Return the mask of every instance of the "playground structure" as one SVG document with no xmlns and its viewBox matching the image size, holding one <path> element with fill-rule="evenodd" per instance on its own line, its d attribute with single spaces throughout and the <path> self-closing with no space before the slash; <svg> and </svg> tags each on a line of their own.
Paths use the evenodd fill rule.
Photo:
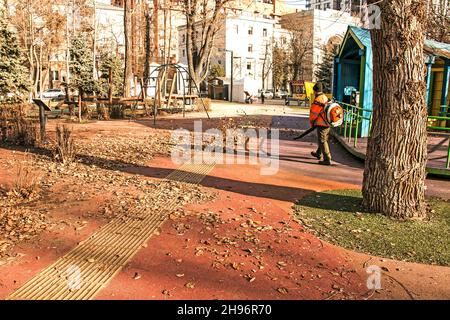
<svg viewBox="0 0 450 320">
<path fill-rule="evenodd" d="M 153 115 L 153 122 L 156 127 L 157 114 L 161 111 L 170 112 L 182 112 L 185 118 L 186 106 L 190 106 L 191 111 L 198 100 L 206 114 L 208 119 L 210 118 L 207 108 L 204 103 L 203 98 L 198 95 L 200 91 L 197 85 L 193 80 L 187 68 L 179 64 L 164 64 L 162 65 L 152 65 L 152 69 L 147 79 L 140 81 L 140 91 L 139 96 L 128 98 L 117 98 L 112 96 L 112 78 L 110 70 L 108 98 L 104 98 L 97 96 L 91 96 L 83 97 L 79 94 L 76 101 L 71 101 L 67 99 L 60 101 L 53 109 L 51 105 L 51 99 L 47 102 L 40 99 L 33 99 L 33 103 L 38 107 L 38 115 L 40 127 L 40 135 L 43 142 L 45 139 L 45 131 L 48 115 L 55 112 L 63 114 L 65 110 L 64 105 L 68 107 L 70 116 L 74 113 L 74 105 L 78 108 L 78 113 L 80 120 L 83 107 L 83 104 L 92 103 L 96 105 L 97 118 L 100 118 L 99 109 L 105 106 L 109 108 L 117 107 L 120 109 L 119 113 L 125 116 L 124 109 L 128 108 L 131 112 L 129 119 L 135 118 L 137 111 L 142 110 L 144 115 Z M 107 111 L 110 115 L 111 110 Z"/>
<path fill-rule="evenodd" d="M 355 27 L 349 27 L 340 50 L 335 59 L 333 95 L 334 99 L 348 106 L 346 121 L 349 130 L 353 130 L 351 135 L 355 137 L 368 137 L 370 133 L 373 105 L 373 76 L 372 53 L 372 44 L 369 30 Z M 428 70 L 426 81 L 427 87 L 426 99 L 428 108 L 429 130 L 446 131 L 450 126 L 450 121 L 446 118 L 450 116 L 449 110 L 450 56 L 450 44 L 441 43 L 427 39 L 424 44 L 425 60 Z"/>
<path fill-rule="evenodd" d="M 316 82 L 300 80 L 295 81 L 289 81 L 289 90 L 290 94 L 285 98 L 285 105 L 290 106 L 291 102 L 295 102 L 298 106 L 302 106 L 309 108 L 314 100 L 314 93 L 313 88 Z M 327 97 L 331 100 L 333 95 L 329 93 L 325 93 Z"/>
<path fill-rule="evenodd" d="M 348 147 L 349 151 L 362 158 L 364 157 L 368 139 L 371 133 L 373 110 L 373 81 L 372 44 L 369 30 L 353 27 L 349 27 L 340 50 L 335 59 L 333 89 L 333 99 L 344 107 L 344 125 L 334 132 L 339 138 Z M 449 86 L 450 78 L 450 44 L 441 43 L 427 39 L 424 44 L 425 62 L 428 70 L 426 80 L 427 89 L 426 98 L 428 109 L 428 136 L 429 152 L 433 155 L 427 166 L 427 172 L 450 177 L 450 119 L 449 104 L 450 90 Z"/>
<path fill-rule="evenodd" d="M 140 94 L 139 99 L 145 101 L 149 95 L 153 95 L 153 115 L 155 124 L 158 111 L 166 111 L 171 112 L 182 111 L 184 118 L 186 110 L 186 105 L 192 108 L 195 104 L 199 100 L 209 120 L 209 114 L 202 97 L 199 94 L 200 90 L 186 67 L 180 64 L 174 64 L 170 63 L 157 66 L 151 71 L 149 76 L 146 80 Z"/>
<path fill-rule="evenodd" d="M 67 113 L 71 115 L 78 113 L 80 119 L 83 111 L 95 109 L 92 113 L 96 113 L 99 120 L 102 116 L 99 111 L 103 109 L 108 109 L 108 114 L 115 115 L 116 118 L 134 118 L 140 114 L 146 116 L 153 116 L 155 123 L 157 114 L 162 111 L 170 113 L 182 112 L 185 117 L 185 112 L 193 110 L 195 106 L 203 108 L 209 118 L 208 112 L 203 100 L 199 95 L 199 89 L 197 85 L 193 80 L 186 66 L 170 63 L 172 64 L 151 64 L 148 79 L 141 79 L 134 81 L 135 85 L 133 89 L 135 96 L 126 98 L 112 96 L 113 88 L 111 71 L 109 77 L 109 89 L 107 95 L 76 96 L 70 100 L 68 94 L 63 101 L 54 100 L 42 101 L 38 104 L 34 101 L 41 110 L 45 104 L 45 111 L 47 114 L 62 114 Z"/>
<path fill-rule="evenodd" d="M 289 81 L 289 90 L 290 94 L 285 98 L 285 105 L 289 106 L 293 102 L 300 106 L 303 104 L 306 107 L 310 107 L 314 97 L 313 87 L 315 83 L 309 81 L 300 80 L 296 81 Z"/>
</svg>

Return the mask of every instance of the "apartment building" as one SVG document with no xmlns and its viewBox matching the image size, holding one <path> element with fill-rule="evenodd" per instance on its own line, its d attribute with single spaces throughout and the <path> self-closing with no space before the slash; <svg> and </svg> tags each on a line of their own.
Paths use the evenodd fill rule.
<svg viewBox="0 0 450 320">
<path fill-rule="evenodd" d="M 228 99 L 231 99 L 231 92 L 233 91 L 233 101 L 243 101 L 243 97 L 242 92 L 237 91 L 236 87 L 243 87 L 252 94 L 258 94 L 258 90 L 263 89 L 273 89 L 272 70 L 272 51 L 274 43 L 282 38 L 288 36 L 288 32 L 281 28 L 277 18 L 262 15 L 246 11 L 240 11 L 235 13 L 229 13 L 225 20 L 221 29 L 217 35 L 211 59 L 211 66 L 217 65 L 222 67 L 225 72 L 225 76 L 223 80 L 229 84 L 233 83 L 233 90 L 228 91 Z M 186 46 L 186 27 L 182 26 L 178 28 L 179 34 L 179 61 L 183 64 L 187 64 Z"/>
<path fill-rule="evenodd" d="M 308 81 L 315 80 L 315 71 L 317 66 L 322 60 L 323 50 L 321 49 L 325 46 L 329 47 L 340 45 L 349 26 L 359 26 L 361 23 L 361 19 L 345 12 L 330 9 L 326 10 L 321 10 L 313 9 L 298 12 L 282 16 L 280 21 L 281 27 L 292 32 L 298 32 L 298 30 L 305 30 L 304 37 L 311 37 L 310 46 L 310 54 L 306 55 L 302 64 L 304 66 L 300 78 Z"/>
<path fill-rule="evenodd" d="M 329 10 L 327 9 L 337 10 L 350 13 L 360 13 L 360 10 L 367 4 L 367 0 L 306 0 L 306 9 L 308 10 L 312 9 L 323 10 Z"/>
<path fill-rule="evenodd" d="M 124 29 L 123 23 L 124 15 L 123 9 L 119 7 L 111 5 L 109 0 L 97 0 L 87 4 L 89 11 L 89 15 L 81 17 L 78 12 L 72 10 L 70 2 L 66 5 L 58 5 L 58 10 L 62 15 L 67 15 L 69 28 L 65 30 L 60 31 L 72 33 L 80 28 L 81 20 L 84 20 L 83 23 L 87 23 L 96 29 L 95 35 L 97 54 L 100 52 L 108 52 L 115 53 L 119 55 L 123 55 L 125 50 Z M 67 52 L 66 43 L 61 43 L 61 50 L 56 50 L 50 56 L 50 60 L 49 81 L 44 81 L 52 88 L 58 88 L 67 78 Z"/>
</svg>

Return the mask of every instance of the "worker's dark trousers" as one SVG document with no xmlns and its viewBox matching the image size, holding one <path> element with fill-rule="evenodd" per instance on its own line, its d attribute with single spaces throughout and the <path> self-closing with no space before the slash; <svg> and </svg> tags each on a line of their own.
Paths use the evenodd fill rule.
<svg viewBox="0 0 450 320">
<path fill-rule="evenodd" d="M 330 132 L 330 128 L 328 127 L 317 127 L 318 143 L 317 155 L 321 157 L 323 154 L 324 160 L 328 160 L 331 161 L 331 153 L 329 147 L 328 141 Z"/>
</svg>

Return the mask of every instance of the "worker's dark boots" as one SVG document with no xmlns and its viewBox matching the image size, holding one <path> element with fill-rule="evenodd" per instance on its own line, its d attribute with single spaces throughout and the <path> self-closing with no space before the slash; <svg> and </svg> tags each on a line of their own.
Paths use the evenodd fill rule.
<svg viewBox="0 0 450 320">
<path fill-rule="evenodd" d="M 321 165 L 331 166 L 332 164 L 331 160 L 327 159 L 323 159 L 325 160 L 319 161 L 320 166 Z"/>
<path fill-rule="evenodd" d="M 319 160 L 321 160 L 322 157 L 317 152 L 313 151 L 312 150 L 311 155 Z"/>
</svg>

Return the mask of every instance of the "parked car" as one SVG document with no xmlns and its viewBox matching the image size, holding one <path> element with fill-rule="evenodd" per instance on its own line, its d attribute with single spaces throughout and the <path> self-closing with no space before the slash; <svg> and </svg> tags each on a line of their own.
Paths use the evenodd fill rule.
<svg viewBox="0 0 450 320">
<path fill-rule="evenodd" d="M 277 92 L 276 90 L 274 97 L 276 98 L 283 99 L 284 99 L 290 94 L 286 91 L 282 90 L 278 90 Z"/>
<path fill-rule="evenodd" d="M 268 90 L 263 90 L 262 93 L 263 94 L 265 99 L 273 99 L 274 96 L 272 92 Z M 261 97 L 261 92 L 259 94 Z"/>
<path fill-rule="evenodd" d="M 60 99 L 65 97 L 65 92 L 61 89 L 49 89 L 41 93 L 43 99 Z"/>
</svg>

